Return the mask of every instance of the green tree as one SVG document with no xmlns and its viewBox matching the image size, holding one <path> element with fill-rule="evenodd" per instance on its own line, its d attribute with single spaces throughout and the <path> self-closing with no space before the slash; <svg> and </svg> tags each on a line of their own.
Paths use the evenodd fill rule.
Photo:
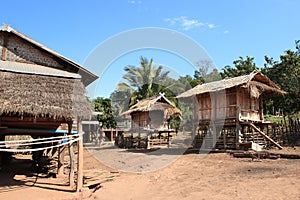
<svg viewBox="0 0 300 200">
<path fill-rule="evenodd" d="M 193 77 L 187 75 L 184 77 L 180 77 L 181 79 L 185 79 L 185 82 L 189 83 L 190 88 L 192 88 L 200 84 L 216 81 L 221 80 L 222 78 L 220 75 L 220 74 L 217 69 L 213 66 L 213 63 L 209 60 L 199 60 L 195 65 L 197 68 L 198 69 L 194 71 L 194 73 Z M 212 68 L 212 70 L 209 74 L 209 72 Z"/>
<path fill-rule="evenodd" d="M 199 61 L 194 65 L 198 68 L 196 69 L 198 70 L 194 71 L 194 80 L 193 79 L 192 85 L 193 83 L 194 82 L 198 84 L 196 85 L 204 83 L 205 81 L 204 77 L 206 76 L 209 70 L 213 66 L 211 61 L 209 60 L 201 60 Z"/>
<path fill-rule="evenodd" d="M 274 82 L 281 87 L 284 91 L 288 92 L 285 96 L 275 97 L 266 103 L 268 103 L 267 111 L 268 109 L 269 113 L 273 107 L 278 111 L 279 109 L 283 111 L 286 116 L 300 111 L 300 56 L 298 51 L 287 50 L 284 55 L 280 55 L 280 61 L 274 61 L 273 58 L 265 57 L 266 62 L 265 67 L 262 71 Z M 297 48 L 297 41 L 296 46 Z"/>
<path fill-rule="evenodd" d="M 203 77 L 206 84 L 207 83 L 215 81 L 221 80 L 222 78 L 220 74 L 216 68 L 214 68 L 212 72 L 208 74 Z"/>
<path fill-rule="evenodd" d="M 110 97 L 112 104 L 115 108 L 115 116 L 118 116 L 129 108 L 129 104 L 131 96 L 132 95 L 130 90 L 116 90 L 112 93 L 111 93 Z"/>
<path fill-rule="evenodd" d="M 92 104 L 95 111 L 97 112 L 101 112 L 103 114 L 97 115 L 97 119 L 102 125 L 103 126 L 107 128 L 116 128 L 116 121 L 113 114 L 113 107 L 109 98 L 105 98 L 99 97 L 93 100 L 92 99 Z"/>
<path fill-rule="evenodd" d="M 158 94 L 158 93 L 163 91 L 164 87 L 164 83 L 168 78 L 169 71 L 163 71 L 163 66 L 154 67 L 152 58 L 149 62 L 146 58 L 142 57 L 141 58 L 139 67 L 133 66 L 126 66 L 124 69 L 126 73 L 123 77 L 124 81 L 118 84 L 117 90 L 120 91 L 120 90 L 131 91 L 132 96 L 131 94 L 130 105 L 135 104 L 137 100 L 147 98 Z"/>
<path fill-rule="evenodd" d="M 176 93 L 176 96 L 190 89 L 195 86 L 196 86 L 197 83 L 195 81 L 194 86 L 191 82 L 193 81 L 193 78 L 191 76 L 187 75 L 185 76 L 181 76 L 176 80 L 175 80 L 173 85 L 170 87 L 172 91 L 173 91 L 175 95 Z"/>
<path fill-rule="evenodd" d="M 176 134 L 180 126 L 181 122 L 181 117 L 178 115 L 174 115 L 176 116 L 171 116 L 169 120 L 170 128 L 174 129 L 176 130 Z"/>
<path fill-rule="evenodd" d="M 243 75 L 249 74 L 255 70 L 259 69 L 255 66 L 254 59 L 253 57 L 248 57 L 248 55 L 244 61 L 244 58 L 240 56 L 238 60 L 233 61 L 234 67 L 232 67 L 228 65 L 221 69 L 224 71 L 220 73 L 222 77 L 222 78 L 231 77 L 235 77 Z"/>
<path fill-rule="evenodd" d="M 194 72 L 194 79 L 190 81 L 192 87 L 194 87 L 197 85 L 210 82 L 221 80 L 222 78 L 220 74 L 216 68 L 214 66 L 211 60 L 201 60 L 196 63 L 196 67 L 199 69 Z M 211 71 L 210 73 L 208 72 Z M 212 68 L 212 72 L 211 70 Z"/>
<path fill-rule="evenodd" d="M 201 78 L 203 77 L 198 77 L 198 71 L 195 71 L 194 77 L 192 77 L 189 75 L 183 76 L 185 77 L 180 77 L 183 82 L 185 81 L 186 82 L 189 84 L 190 88 L 189 87 L 185 87 L 187 88 L 185 91 L 198 85 L 204 83 L 204 79 Z"/>
</svg>

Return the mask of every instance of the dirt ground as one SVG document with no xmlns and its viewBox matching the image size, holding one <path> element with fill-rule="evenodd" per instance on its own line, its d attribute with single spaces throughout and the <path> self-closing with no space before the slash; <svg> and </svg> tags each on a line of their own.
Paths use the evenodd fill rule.
<svg viewBox="0 0 300 200">
<path fill-rule="evenodd" d="M 100 188 L 91 190 L 85 189 L 82 194 L 78 194 L 71 192 L 71 188 L 66 184 L 66 180 L 50 177 L 38 176 L 31 174 L 30 168 L 31 164 L 29 160 L 24 159 L 18 160 L 14 160 L 12 165 L 8 168 L 4 168 L 0 174 L 0 199 L 57 199 L 62 200 L 69 199 L 100 199 L 98 200 L 129 199 L 196 199 L 300 199 L 300 160 L 284 159 L 278 159 L 274 160 L 268 159 L 260 160 L 248 158 L 234 158 L 226 153 L 215 153 L 201 156 L 196 152 L 189 153 L 179 156 L 174 162 L 167 166 L 156 171 L 144 173 L 119 172 L 104 165 L 95 158 L 95 151 L 89 151 L 85 150 L 84 161 L 85 170 L 90 173 L 93 172 L 105 172 L 114 174 L 114 178 L 102 183 Z M 300 147 L 296 148 L 287 148 L 280 152 L 300 154 Z M 110 158 L 117 160 L 120 157 Z M 126 158 L 129 164 L 130 159 Z"/>
</svg>

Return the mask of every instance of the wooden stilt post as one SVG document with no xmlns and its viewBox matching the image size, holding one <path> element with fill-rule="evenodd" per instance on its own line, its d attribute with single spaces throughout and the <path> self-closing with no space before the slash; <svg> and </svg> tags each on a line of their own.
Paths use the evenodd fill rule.
<svg viewBox="0 0 300 200">
<path fill-rule="evenodd" d="M 138 129 L 138 136 L 137 140 L 138 138 L 137 148 L 140 148 L 140 142 L 141 132 L 140 128 L 141 124 L 140 119 L 140 115 L 138 115 L 139 124 Z"/>
<path fill-rule="evenodd" d="M 74 156 L 75 157 L 72 143 L 68 145 L 69 149 L 70 165 L 69 180 L 69 184 L 73 189 L 74 187 L 75 182 L 74 179 L 75 162 L 74 158 L 75 160 Z M 68 135 L 71 135 L 72 133 L 72 126 L 73 122 L 71 120 L 68 124 Z M 72 139 L 71 137 L 70 139 Z"/>
<path fill-rule="evenodd" d="M 65 146 L 62 146 L 58 148 L 58 167 L 57 174 L 58 176 L 62 176 L 64 173 L 64 164 L 65 150 Z"/>
<path fill-rule="evenodd" d="M 236 124 L 236 138 L 235 143 L 236 141 L 235 148 L 238 149 L 239 149 L 239 146 L 241 145 L 239 145 L 241 141 L 241 136 L 240 138 L 241 132 L 241 125 L 239 121 L 237 121 Z"/>
<path fill-rule="evenodd" d="M 78 153 L 77 170 L 77 192 L 81 192 L 83 184 L 83 149 L 82 130 L 82 123 L 80 118 L 78 116 L 77 121 L 77 131 L 79 135 L 80 139 L 79 138 L 77 145 L 78 143 Z"/>
<path fill-rule="evenodd" d="M 222 132 L 221 130 L 221 135 L 223 132 L 223 146 L 225 147 L 223 147 L 226 151 L 227 147 L 227 140 L 226 142 L 227 137 L 227 133 L 225 132 L 227 132 L 225 128 Z"/>
<path fill-rule="evenodd" d="M 112 142 L 113 140 L 113 136 L 114 132 L 112 127 L 111 129 L 111 132 L 109 140 Z"/>
<path fill-rule="evenodd" d="M 211 116 L 211 120 L 210 125 L 212 128 L 212 143 L 210 147 L 208 148 L 216 149 L 217 137 L 217 130 L 216 119 L 219 117 L 217 116 L 219 113 L 219 105 L 217 103 L 217 94 L 215 93 L 211 93 L 213 94 L 210 94 L 212 106 Z"/>
<path fill-rule="evenodd" d="M 168 130 L 167 134 L 167 138 L 168 148 L 170 147 L 170 132 Z"/>
<path fill-rule="evenodd" d="M 192 123 L 192 130 L 191 132 L 192 142 L 195 138 L 196 132 L 198 128 L 199 124 L 198 117 L 197 118 L 198 114 L 198 105 L 197 96 L 195 95 L 192 100 L 193 102 L 193 108 Z"/>
<path fill-rule="evenodd" d="M 212 127 L 212 144 L 210 145 L 213 145 L 208 148 L 216 149 L 217 137 L 217 133 L 218 135 L 217 130 L 216 124 L 213 124 Z"/>
<path fill-rule="evenodd" d="M 237 108 L 236 123 L 236 129 L 235 138 L 236 136 L 235 141 L 235 149 L 239 149 L 240 148 L 241 136 L 242 132 L 241 131 L 242 128 L 240 123 L 241 113 L 241 107 L 239 106 Z M 239 95 L 237 95 L 237 99 L 238 105 L 240 102 Z"/>
</svg>

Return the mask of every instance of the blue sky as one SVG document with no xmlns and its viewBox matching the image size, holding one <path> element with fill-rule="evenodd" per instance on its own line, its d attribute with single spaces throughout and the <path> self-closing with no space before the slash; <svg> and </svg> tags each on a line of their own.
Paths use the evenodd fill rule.
<svg viewBox="0 0 300 200">
<path fill-rule="evenodd" d="M 212 0 L 208 1 L 196 0 L 177 1 L 171 0 L 113 0 L 109 1 L 93 0 L 68 0 L 63 1 L 55 0 L 50 1 L 30 0 L 25 1 L 17 0 L 11 0 L 1 2 L 0 23 L 7 24 L 79 64 L 83 65 L 91 52 L 100 44 L 113 36 L 125 31 L 146 27 L 156 27 L 174 30 L 189 37 L 204 48 L 219 70 L 227 65 L 232 65 L 232 62 L 240 56 L 247 56 L 254 57 L 257 65 L 262 67 L 265 54 L 276 59 L 288 49 L 294 49 L 294 41 L 300 38 L 300 0 L 254 0 L 250 1 L 232 0 Z M 144 56 L 148 58 L 153 58 L 155 63 L 168 66 L 176 71 L 180 75 L 193 74 L 194 69 L 191 63 L 177 56 L 160 51 L 142 50 L 128 53 L 112 61 L 97 83 L 93 96 L 109 96 L 122 75 L 125 65 L 138 65 L 140 56 Z M 99 66 L 88 66 L 89 70 L 96 73 Z"/>
</svg>

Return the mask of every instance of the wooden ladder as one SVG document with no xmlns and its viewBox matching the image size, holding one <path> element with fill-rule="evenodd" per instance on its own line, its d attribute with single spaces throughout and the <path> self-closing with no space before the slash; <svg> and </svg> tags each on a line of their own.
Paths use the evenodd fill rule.
<svg viewBox="0 0 300 200">
<path fill-rule="evenodd" d="M 283 147 L 279 144 L 276 142 L 271 138 L 263 132 L 251 122 L 243 121 L 245 123 L 249 125 L 250 126 L 261 135 L 267 140 L 271 142 L 273 144 L 280 149 L 283 149 Z"/>
</svg>

